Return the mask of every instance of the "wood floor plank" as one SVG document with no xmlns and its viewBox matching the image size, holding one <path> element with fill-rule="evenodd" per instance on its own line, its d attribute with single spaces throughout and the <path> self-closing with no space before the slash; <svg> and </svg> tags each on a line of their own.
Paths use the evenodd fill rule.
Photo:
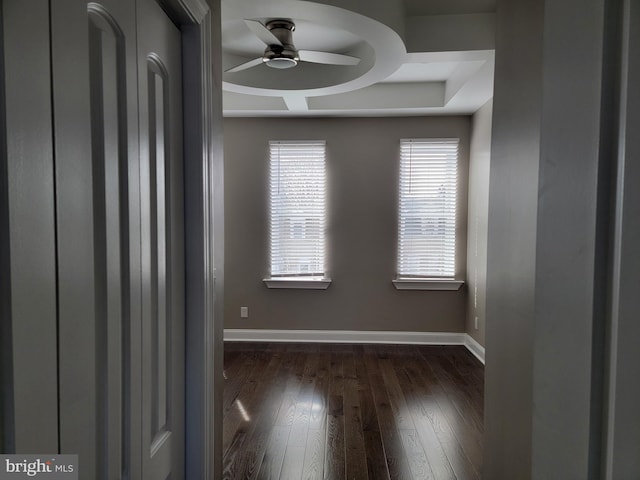
<svg viewBox="0 0 640 480">
<path fill-rule="evenodd" d="M 225 412 L 235 400 L 251 374 L 255 368 L 256 362 L 253 357 L 249 356 L 243 363 L 238 362 L 233 366 L 236 368 L 230 368 L 226 373 L 227 378 L 225 381 L 222 407 Z"/>
<path fill-rule="evenodd" d="M 481 402 L 476 398 L 482 394 L 482 390 L 478 391 L 474 393 L 465 386 L 464 379 L 459 376 L 453 375 L 444 370 L 443 365 L 450 365 L 447 369 L 450 372 L 452 364 L 447 357 L 441 358 L 432 363 L 433 368 L 437 375 L 441 377 L 442 388 L 446 394 L 447 399 L 440 397 L 441 408 L 447 417 L 450 424 L 455 427 L 454 432 L 458 432 L 459 436 L 463 439 L 469 441 L 473 440 L 478 445 L 482 446 L 483 418 L 483 408 Z"/>
<path fill-rule="evenodd" d="M 441 443 L 432 419 L 420 405 L 414 405 L 412 411 L 417 433 L 430 466 L 436 479 L 451 480 L 457 478 L 451 465 L 447 452 Z"/>
<path fill-rule="evenodd" d="M 411 430 L 415 428 L 412 420 L 408 412 L 409 410 L 403 393 L 391 360 L 383 359 L 378 362 L 387 391 L 391 407 L 395 420 L 397 429 L 402 430 Z"/>
<path fill-rule="evenodd" d="M 482 467 L 484 397 L 484 366 L 462 346 L 241 343 L 225 343 L 225 391 L 223 397 L 223 479 L 352 479 L 479 480 Z"/>
<path fill-rule="evenodd" d="M 255 366 L 254 371 L 261 370 L 263 374 L 260 382 L 256 379 L 253 372 L 247 379 L 238 397 L 236 405 L 224 413 L 223 430 L 223 456 L 230 447 L 230 443 L 237 431 L 245 431 L 254 425 L 256 416 L 253 412 L 263 411 L 265 408 L 259 408 L 259 402 L 263 402 L 264 397 L 267 396 L 272 383 L 276 381 L 276 373 L 280 367 L 281 360 L 280 356 L 264 357 L 263 363 L 259 363 Z M 251 421 L 251 416 L 248 423 L 244 417 L 239 405 L 241 405 L 248 414 L 253 416 L 253 424 Z M 241 444 L 235 448 L 242 448 Z"/>
<path fill-rule="evenodd" d="M 301 385 L 296 399 L 296 403 L 290 436 L 288 442 L 288 446 L 304 447 L 306 443 L 308 431 L 310 427 L 311 414 L 314 397 L 315 385 L 317 377 L 316 374 L 318 363 L 318 358 L 314 355 L 307 355 L 307 360 L 305 363 Z"/>
<path fill-rule="evenodd" d="M 279 480 L 287 445 L 288 436 L 291 428 L 287 426 L 274 426 L 271 432 L 268 443 L 257 478 L 267 480 Z"/>
<path fill-rule="evenodd" d="M 288 445 L 284 456 L 283 463 L 280 475 L 280 480 L 300 480 L 303 474 L 305 445 L 297 446 Z"/>
<path fill-rule="evenodd" d="M 293 422 L 297 401 L 297 393 L 289 393 L 287 394 L 283 394 L 281 404 L 278 410 L 278 414 L 275 423 L 276 425 L 285 426 L 290 426 Z"/>
<path fill-rule="evenodd" d="M 246 441 L 242 450 L 242 454 L 235 462 L 235 468 L 238 473 L 238 478 L 243 480 L 256 479 L 258 477 L 269 441 L 271 433 L 271 427 L 267 428 L 260 427 L 251 431 L 249 440 Z"/>
<path fill-rule="evenodd" d="M 372 385 L 379 384 L 372 391 L 385 456 L 389 475 L 391 479 L 412 479 L 407 457 L 402 447 L 397 428 L 398 422 L 401 416 L 393 411 L 380 361 L 386 359 L 385 355 L 377 356 L 373 355 L 365 355 L 365 362 L 369 375 L 370 381 Z"/>
<path fill-rule="evenodd" d="M 443 412 L 443 419 L 439 424 L 439 428 L 437 432 L 441 443 L 445 449 L 451 465 L 459 478 L 479 478 L 482 464 L 482 438 L 480 433 L 469 427 L 458 419 L 458 412 L 445 401 L 441 399 L 437 401 L 440 412 Z"/>
<path fill-rule="evenodd" d="M 304 480 L 320 480 L 324 478 L 324 460 L 325 454 L 326 432 L 324 429 L 313 429 L 308 431 L 307 442 L 305 446 L 304 460 L 302 478 Z"/>
<path fill-rule="evenodd" d="M 389 472 L 382 442 L 382 438 L 379 431 L 370 430 L 363 432 L 366 452 L 367 464 L 367 472 L 369 480 L 390 480 Z"/>
<path fill-rule="evenodd" d="M 331 354 L 330 359 L 328 405 L 326 425 L 326 443 L 324 467 L 325 477 L 338 480 L 345 478 L 346 469 L 345 464 L 345 438 L 344 434 L 345 430 L 344 417 L 344 353 L 341 352 L 340 346 L 335 346 L 335 350 Z"/>
<path fill-rule="evenodd" d="M 327 376 L 317 378 L 314 389 L 309 424 L 309 429 L 324 429 L 326 425 L 326 419 L 328 407 L 328 402 L 329 380 Z"/>
<path fill-rule="evenodd" d="M 239 472 L 237 471 L 238 467 L 237 459 L 242 455 L 242 448 L 240 447 L 244 441 L 245 433 L 237 433 L 232 437 L 229 449 L 225 452 L 223 466 L 223 479 L 234 479 L 241 478 Z"/>
<path fill-rule="evenodd" d="M 440 384 L 459 413 L 464 422 L 473 428 L 482 430 L 483 418 L 482 412 L 478 409 L 474 398 L 470 398 L 464 387 L 464 380 L 452 365 L 447 356 L 440 353 L 429 358 L 428 363 L 431 368 L 438 379 Z"/>
<path fill-rule="evenodd" d="M 346 475 L 349 480 L 367 480 L 366 455 L 361 417 L 361 411 L 358 387 L 358 380 L 356 374 L 355 358 L 351 356 L 345 360 L 345 385 L 344 400 L 345 434 L 345 449 Z"/>
<path fill-rule="evenodd" d="M 406 480 L 410 480 L 413 478 L 406 453 L 404 449 L 397 429 L 386 429 L 382 428 L 381 434 L 389 475 L 391 479 Z"/>
<path fill-rule="evenodd" d="M 401 430 L 400 435 L 412 475 L 414 479 L 433 480 L 438 480 L 434 475 L 416 430 Z"/>
<path fill-rule="evenodd" d="M 372 391 L 368 390 L 359 390 L 358 395 L 360 407 L 361 421 L 363 432 L 372 431 L 380 432 L 380 429 Z"/>
<path fill-rule="evenodd" d="M 255 369 L 263 371 L 261 376 L 252 376 L 251 381 L 257 382 L 253 395 L 246 398 L 243 406 L 250 420 L 246 424 L 242 421 L 236 428 L 247 433 L 244 438 L 244 443 L 238 446 L 249 453 L 246 455 L 242 455 L 234 458 L 233 463 L 239 464 L 234 468 L 244 474 L 240 478 L 256 478 L 264 457 L 273 424 L 281 403 L 281 390 L 286 378 L 281 376 L 283 359 L 287 356 L 276 351 L 274 354 L 263 359 L 262 370 L 259 364 Z M 226 443 L 223 436 L 223 447 Z"/>
<path fill-rule="evenodd" d="M 456 479 L 455 474 L 451 466 L 445 450 L 438 437 L 432 420 L 437 414 L 437 403 L 433 392 L 435 388 L 431 380 L 422 377 L 420 367 L 415 359 L 409 359 L 404 363 L 403 367 L 412 372 L 412 383 L 402 383 L 402 387 L 405 393 L 416 429 L 416 433 L 431 469 L 435 479 Z M 441 417 L 445 416 L 440 412 Z M 431 411 L 431 416 L 427 413 Z"/>
<path fill-rule="evenodd" d="M 325 478 L 329 478 L 335 480 L 340 480 L 345 478 L 345 455 L 344 418 L 342 414 L 336 415 L 330 413 L 327 418 L 326 443 L 324 465 Z M 333 396 L 334 399 L 339 396 Z"/>
<path fill-rule="evenodd" d="M 459 479 L 472 479 L 478 477 L 482 462 L 481 451 L 478 458 L 475 442 L 477 433 L 473 428 L 469 428 L 464 420 L 459 417 L 460 412 L 450 404 L 450 398 L 441 386 L 437 385 L 432 388 L 433 395 L 421 395 L 418 387 L 414 400 L 421 406 L 415 413 L 419 418 L 423 429 L 428 430 L 430 425 L 439 443 L 438 456 L 433 461 L 439 460 L 442 452 L 446 458 L 447 462 L 451 469 Z M 425 432 L 424 441 L 433 444 L 433 439 L 430 432 Z M 440 464 L 437 468 L 449 470 L 447 466 Z M 470 458 L 475 458 L 477 464 L 475 466 Z M 467 455 L 465 448 L 473 454 Z M 445 473 L 438 473 L 439 476 Z M 428 421 L 424 420 L 425 416 Z"/>
</svg>

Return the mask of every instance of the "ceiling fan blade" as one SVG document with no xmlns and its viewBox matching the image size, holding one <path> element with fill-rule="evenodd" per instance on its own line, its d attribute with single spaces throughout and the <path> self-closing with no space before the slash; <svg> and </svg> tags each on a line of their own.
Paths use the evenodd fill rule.
<svg viewBox="0 0 640 480">
<path fill-rule="evenodd" d="M 335 65 L 349 65 L 351 66 L 356 65 L 360 62 L 359 58 L 347 55 L 325 52 L 303 50 L 299 50 L 298 52 L 300 60 L 303 61 L 315 63 Z"/>
<path fill-rule="evenodd" d="M 253 67 L 263 63 L 263 57 L 259 57 L 240 64 L 236 66 L 226 70 L 225 69 L 225 73 L 233 73 L 245 70 Z"/>
<path fill-rule="evenodd" d="M 257 37 L 267 45 L 282 45 L 279 39 L 264 25 L 260 22 L 255 20 L 245 19 L 244 21 L 245 23 Z"/>
</svg>

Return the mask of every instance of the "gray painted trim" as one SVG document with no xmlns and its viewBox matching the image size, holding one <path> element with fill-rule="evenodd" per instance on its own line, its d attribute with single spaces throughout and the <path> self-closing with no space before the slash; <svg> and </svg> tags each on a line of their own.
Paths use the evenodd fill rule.
<svg viewBox="0 0 640 480">
<path fill-rule="evenodd" d="M 589 456 L 589 471 L 593 477 L 606 476 L 608 413 L 615 403 L 614 399 L 608 397 L 608 382 L 615 377 L 607 378 L 610 358 L 614 358 L 617 302 L 619 271 L 616 257 L 619 253 L 617 242 L 618 215 L 616 211 L 620 197 L 616 177 L 616 169 L 622 168 L 619 147 L 620 131 L 623 127 L 619 103 L 621 94 L 622 72 L 622 45 L 623 41 L 621 9 L 623 1 L 614 0 L 604 3 L 604 10 L 602 92 L 600 129 L 598 193 L 596 242 L 597 250 L 602 253 L 596 257 L 595 292 L 602 292 L 595 297 L 592 349 L 592 399 Z"/>
<path fill-rule="evenodd" d="M 184 11 L 188 13 L 192 21 L 199 24 L 202 22 L 209 11 L 208 5 L 202 0 L 179 0 L 184 10 Z"/>
<path fill-rule="evenodd" d="M 8 168 L 6 136 L 6 130 L 1 127 L 0 132 L 0 383 L 2 390 L 0 394 L 0 452 L 14 452 L 13 372 L 12 351 L 12 332 L 10 319 L 11 311 L 11 302 L 9 228 Z M 0 124 L 6 126 L 5 95 L 3 7 L 0 1 Z"/>
<path fill-rule="evenodd" d="M 209 243 L 209 255 L 215 267 L 211 273 L 214 286 L 213 296 L 209 297 L 209 303 L 212 307 L 215 321 L 209 324 L 213 331 L 209 333 L 211 339 L 206 360 L 212 370 L 207 377 L 213 384 L 213 405 L 222 405 L 224 381 L 223 374 L 223 361 L 224 347 L 223 340 L 224 318 L 224 235 L 224 179 L 222 74 L 221 47 L 221 14 L 219 0 L 208 0 L 212 8 L 210 36 L 207 44 L 209 48 L 203 52 L 212 68 L 208 70 L 211 74 L 208 78 L 209 82 L 205 86 L 205 90 L 208 94 L 208 110 L 213 113 L 206 127 L 208 133 L 212 135 L 208 150 L 211 160 L 211 168 L 207 177 L 211 190 L 211 201 L 207 204 L 211 208 L 208 218 L 213 230 L 213 242 Z M 221 408 L 216 408 L 213 415 L 212 432 L 213 471 L 215 478 L 220 478 L 222 470 L 222 446 L 223 438 L 222 431 L 223 425 Z"/>
<path fill-rule="evenodd" d="M 183 67 L 185 71 L 198 71 L 197 75 L 189 76 L 185 75 L 183 79 L 184 139 L 185 222 L 186 236 L 185 240 L 186 284 L 186 343 L 189 347 L 186 351 L 186 455 L 185 461 L 187 478 L 206 478 L 203 473 L 207 468 L 202 452 L 206 439 L 204 428 L 206 416 L 205 399 L 200 388 L 202 383 L 203 365 L 197 364 L 204 359 L 204 346 L 201 341 L 204 324 L 198 320 L 204 318 L 205 310 L 202 300 L 205 295 L 205 287 L 202 281 L 205 266 L 202 239 L 204 235 L 204 227 L 202 221 L 202 207 L 203 187 L 201 167 L 198 158 L 203 149 L 198 144 L 202 142 L 200 109 L 198 105 L 201 99 L 198 85 L 200 77 L 199 58 L 189 52 L 200 53 L 200 27 L 196 26 L 182 27 L 183 39 Z"/>
<path fill-rule="evenodd" d="M 640 209 L 640 196 L 637 187 L 640 181 L 640 169 L 637 161 L 640 154 L 640 140 L 636 133 L 640 124 L 640 95 L 635 87 L 640 79 L 640 62 L 638 58 L 640 7 L 637 2 L 622 0 L 619 27 L 621 34 L 619 50 L 621 57 L 619 86 L 620 90 L 618 112 L 618 148 L 615 207 L 614 211 L 611 312 L 607 373 L 608 389 L 605 393 L 606 406 L 605 415 L 605 434 L 603 476 L 607 480 L 627 478 L 638 478 L 640 474 L 640 459 L 637 454 L 640 444 L 640 415 L 637 406 L 640 401 L 640 388 L 637 381 L 640 370 L 640 354 L 636 344 L 640 334 L 640 325 L 637 318 L 640 302 L 637 293 L 640 282 L 640 260 L 637 254 L 637 247 L 640 231 L 637 220 Z"/>
<path fill-rule="evenodd" d="M 186 413 L 186 479 L 211 480 L 222 476 L 222 422 L 221 418 L 222 372 L 222 334 L 216 334 L 216 325 L 222 325 L 222 314 L 217 311 L 215 273 L 223 267 L 217 264 L 219 246 L 215 243 L 215 225 L 218 220 L 214 208 L 214 187 L 218 173 L 215 152 L 217 130 L 221 130 L 221 123 L 214 120 L 221 115 L 221 106 L 214 103 L 213 63 L 215 48 L 219 47 L 219 42 L 214 45 L 214 33 L 218 27 L 215 22 L 219 13 L 219 0 L 211 0 L 211 9 L 200 0 L 168 0 L 161 2 L 169 12 L 177 12 L 172 17 L 181 27 L 183 39 L 183 97 L 184 119 L 186 287 Z"/>
<path fill-rule="evenodd" d="M 201 24 L 209 11 L 209 7 L 204 0 L 157 0 L 161 6 L 175 23 L 180 26 L 184 26 L 192 24 Z"/>
<path fill-rule="evenodd" d="M 9 446 L 17 452 L 58 452 L 58 407 L 56 317 L 56 293 L 53 158 L 51 104 L 51 83 L 49 49 L 49 1 L 35 0 L 31 2 L 2 2 L 2 33 L 4 88 L 11 94 L 4 97 L 5 117 L 1 129 L 6 129 L 6 145 L 0 161 L 6 168 L 6 216 L 0 225 L 5 237 L 4 255 L 9 254 L 9 265 L 1 267 L 11 286 L 4 285 L 4 295 L 10 294 L 11 300 L 4 308 L 11 308 L 8 317 L 2 316 L 2 324 L 11 322 L 11 337 L 4 340 L 12 343 L 12 370 L 13 434 L 15 443 Z"/>
</svg>

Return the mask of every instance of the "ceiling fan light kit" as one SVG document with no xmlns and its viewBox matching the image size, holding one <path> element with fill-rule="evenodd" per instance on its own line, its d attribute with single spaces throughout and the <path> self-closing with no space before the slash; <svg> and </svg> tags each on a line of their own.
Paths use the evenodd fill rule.
<svg viewBox="0 0 640 480">
<path fill-rule="evenodd" d="M 263 62 L 268 66 L 272 68 L 281 69 L 286 69 L 294 67 L 298 64 L 298 59 L 285 57 L 286 56 L 275 56 L 277 57 L 263 59 Z"/>
</svg>

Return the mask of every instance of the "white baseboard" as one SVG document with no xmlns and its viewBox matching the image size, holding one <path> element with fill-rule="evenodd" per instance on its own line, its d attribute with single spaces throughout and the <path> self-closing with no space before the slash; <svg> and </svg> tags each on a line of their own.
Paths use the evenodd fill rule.
<svg viewBox="0 0 640 480">
<path fill-rule="evenodd" d="M 444 332 L 410 332 L 388 331 L 357 331 L 335 330 L 282 330 L 260 329 L 224 329 L 224 341 L 287 342 L 338 343 L 364 343 L 397 344 L 440 345 L 463 345 L 484 364 L 484 348 L 476 341 L 466 333 Z"/>
<path fill-rule="evenodd" d="M 484 365 L 485 363 L 485 348 L 478 342 L 474 338 L 467 334 L 465 334 L 466 338 L 465 339 L 465 345 L 470 352 Z"/>
</svg>

